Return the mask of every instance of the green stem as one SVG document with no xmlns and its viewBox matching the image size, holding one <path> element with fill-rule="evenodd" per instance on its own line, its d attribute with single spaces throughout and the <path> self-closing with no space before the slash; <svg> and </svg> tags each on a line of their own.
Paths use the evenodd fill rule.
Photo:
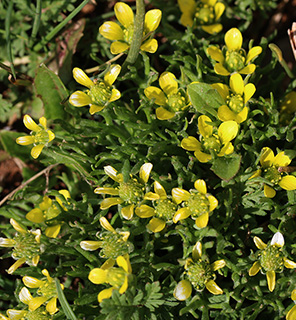
<svg viewBox="0 0 296 320">
<path fill-rule="evenodd" d="M 90 0 L 84 0 L 69 16 L 58 25 L 49 33 L 46 36 L 43 40 L 34 46 L 34 51 L 38 51 L 42 49 L 42 47 L 48 43 L 65 25 L 79 13 L 82 9 L 89 1 Z"/>
<path fill-rule="evenodd" d="M 9 1 L 9 2 L 6 14 L 5 21 L 5 34 L 7 46 L 7 51 L 8 59 L 10 63 L 11 72 L 14 78 L 14 80 L 16 80 L 16 76 L 14 67 L 13 62 L 12 52 L 10 34 L 11 15 L 13 7 L 13 0 Z"/>
<path fill-rule="evenodd" d="M 35 15 L 31 37 L 30 41 L 34 40 L 36 37 L 37 33 L 39 29 L 41 17 L 41 11 L 42 9 L 41 0 L 37 0 Z"/>
<path fill-rule="evenodd" d="M 59 281 L 57 278 L 54 278 L 57 291 L 58 295 L 58 298 L 64 312 L 66 317 L 66 319 L 74 320 L 78 320 L 77 319 L 68 302 L 64 294 Z"/>
<path fill-rule="evenodd" d="M 134 30 L 133 39 L 129 50 L 128 55 L 123 65 L 124 70 L 126 66 L 128 64 L 134 64 L 139 54 L 141 43 L 142 45 L 143 32 L 144 28 L 145 10 L 144 0 L 136 0 L 136 14 L 134 24 Z"/>
</svg>

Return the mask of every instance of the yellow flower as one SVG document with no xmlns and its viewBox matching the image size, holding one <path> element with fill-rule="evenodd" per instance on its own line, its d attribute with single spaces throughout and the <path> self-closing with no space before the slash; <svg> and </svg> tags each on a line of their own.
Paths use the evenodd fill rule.
<svg viewBox="0 0 296 320">
<path fill-rule="evenodd" d="M 37 266 L 40 258 L 39 254 L 41 253 L 41 244 L 40 246 L 41 231 L 38 229 L 34 231 L 29 231 L 20 226 L 15 220 L 11 218 L 10 222 L 13 227 L 18 233 L 11 239 L 4 238 L 0 238 L 0 247 L 13 247 L 12 258 L 17 260 L 7 271 L 10 275 L 18 268 L 23 264 L 26 263 L 31 266 Z"/>
<path fill-rule="evenodd" d="M 92 283 L 97 284 L 101 284 L 106 283 L 111 285 L 111 288 L 105 289 L 101 291 L 98 295 L 98 300 L 100 303 L 103 299 L 107 299 L 111 297 L 113 290 L 118 290 L 120 294 L 124 293 L 128 287 L 128 280 L 130 276 L 132 271 L 131 266 L 128 255 L 120 256 L 116 258 L 116 262 L 119 268 L 113 267 L 115 263 L 115 260 L 110 260 L 103 264 L 101 268 L 95 268 L 90 271 L 89 275 L 89 279 Z"/>
<path fill-rule="evenodd" d="M 53 278 L 51 278 L 47 270 L 43 268 L 42 273 L 46 278 L 40 280 L 36 278 L 28 276 L 24 276 L 22 280 L 26 287 L 36 289 L 38 288 L 37 293 L 40 297 L 32 297 L 28 289 L 24 287 L 20 292 L 19 296 L 21 301 L 29 306 L 29 311 L 34 311 L 46 302 L 46 308 L 47 312 L 52 315 L 58 311 L 57 304 L 58 293 L 57 292 L 55 283 Z M 64 285 L 60 284 L 61 288 L 64 289 Z"/>
<path fill-rule="evenodd" d="M 285 168 L 290 164 L 291 160 L 288 156 L 284 154 L 284 151 L 280 152 L 275 156 L 272 150 L 265 146 L 262 150 L 260 158 L 260 163 L 263 169 L 258 169 L 249 179 L 257 177 L 262 177 L 268 180 L 272 186 L 277 186 L 277 185 L 286 190 L 296 190 L 296 177 L 292 175 L 288 175 L 285 171 L 284 167 Z M 264 193 L 265 197 L 272 198 L 276 195 L 276 191 L 273 188 L 266 184 L 264 184 Z"/>
<path fill-rule="evenodd" d="M 100 222 L 101 226 L 107 231 L 102 231 L 97 234 L 97 237 L 101 240 L 97 241 L 92 241 L 88 240 L 80 242 L 80 247 L 85 250 L 89 251 L 93 251 L 101 248 L 100 254 L 99 254 L 102 258 L 106 258 L 115 260 L 118 256 L 128 254 L 133 250 L 133 244 L 127 240 L 130 236 L 130 232 L 126 231 L 118 231 L 113 228 L 105 217 L 101 217 Z"/>
<path fill-rule="evenodd" d="M 188 107 L 189 103 L 188 97 L 186 93 L 178 89 L 178 84 L 176 78 L 171 72 L 165 72 L 160 75 L 159 82 L 161 89 L 157 88 L 159 87 L 150 86 L 145 89 L 144 92 L 146 96 L 149 100 L 155 99 L 154 103 L 160 106 L 156 110 L 156 117 L 160 120 L 166 120 L 170 119 L 174 117 L 176 113 L 183 111 Z"/>
<path fill-rule="evenodd" d="M 215 276 L 214 272 L 219 269 L 224 267 L 226 264 L 225 260 L 218 260 L 210 264 L 207 258 L 202 260 L 202 246 L 201 242 L 197 242 L 193 248 L 192 253 L 192 259 L 188 258 L 185 263 L 185 280 L 181 280 L 177 285 L 174 291 L 174 297 L 181 301 L 188 299 L 191 294 L 192 290 L 192 286 L 198 291 L 202 291 L 206 287 L 208 291 L 215 295 L 223 294 L 223 290 L 216 284 L 215 280 Z"/>
<path fill-rule="evenodd" d="M 131 176 L 129 180 L 125 182 L 121 173 L 117 174 L 117 172 L 112 166 L 108 166 L 104 167 L 104 171 L 108 176 L 119 184 L 119 188 L 102 187 L 98 187 L 93 191 L 98 194 L 104 194 L 113 195 L 118 197 L 107 198 L 102 201 L 100 206 L 102 210 L 108 209 L 112 206 L 120 204 L 124 204 L 121 210 L 121 213 L 124 218 L 129 220 L 133 218 L 134 211 L 135 207 L 144 199 L 145 184 L 147 183 L 151 171 L 153 166 L 151 163 L 146 163 L 141 166 L 139 174 L 139 181 Z"/>
<path fill-rule="evenodd" d="M 212 160 L 212 154 L 222 157 L 226 155 L 230 155 L 234 151 L 234 147 L 230 141 L 234 139 L 238 132 L 238 124 L 232 120 L 223 122 L 219 127 L 217 131 L 212 125 L 212 120 L 207 116 L 203 115 L 198 118 L 198 126 L 200 134 L 200 142 L 195 138 L 191 136 L 184 138 L 181 142 L 181 147 L 186 150 L 190 151 L 194 151 L 194 155 L 199 161 L 204 163 Z"/>
<path fill-rule="evenodd" d="M 218 116 L 221 121 L 227 121 L 232 120 L 238 123 L 242 123 L 247 119 L 248 111 L 247 103 L 256 91 L 254 84 L 250 83 L 244 86 L 244 82 L 240 74 L 236 73 L 230 76 L 230 91 L 229 87 L 221 83 L 213 84 L 212 87 L 218 91 L 218 92 L 224 100 L 225 104 L 219 107 L 218 112 Z"/>
<path fill-rule="evenodd" d="M 112 85 L 117 78 L 121 70 L 121 66 L 117 64 L 109 66 L 110 68 L 105 75 L 103 81 L 92 80 L 85 74 L 83 70 L 76 68 L 73 69 L 73 76 L 76 81 L 80 84 L 88 88 L 85 92 L 81 91 L 77 91 L 70 95 L 69 101 L 72 105 L 76 107 L 88 106 L 90 107 L 89 111 L 91 115 L 102 110 L 110 103 L 117 100 L 121 97 L 121 93 L 116 89 Z"/>
<path fill-rule="evenodd" d="M 135 212 L 138 216 L 142 218 L 146 218 L 153 217 L 147 226 L 147 228 L 153 232 L 158 232 L 162 231 L 165 227 L 166 223 L 171 222 L 173 217 L 176 212 L 177 207 L 175 203 L 168 199 L 166 192 L 162 185 L 156 181 L 154 183 L 154 189 L 155 193 L 149 192 L 145 195 L 144 199 L 154 201 L 153 207 L 146 205 L 142 205 L 136 208 Z"/>
<path fill-rule="evenodd" d="M 296 111 L 296 93 L 295 91 L 291 91 L 286 95 L 280 105 L 280 122 L 283 124 L 288 125 L 290 122 Z"/>
<path fill-rule="evenodd" d="M 202 0 L 198 1 L 192 0 L 177 0 L 182 14 L 180 21 L 183 26 L 193 26 L 194 21 L 199 26 L 206 32 L 210 34 L 219 33 L 223 27 L 221 23 L 217 23 L 223 13 L 225 9 L 225 5 L 221 2 L 217 2 L 217 0 Z"/>
<path fill-rule="evenodd" d="M 109 40 L 114 41 L 111 45 L 110 50 L 112 54 L 118 54 L 128 50 L 131 44 L 133 38 L 134 30 L 134 14 L 131 8 L 126 4 L 122 2 L 116 2 L 114 9 L 116 18 L 120 22 L 121 26 L 117 23 L 112 21 L 105 22 L 99 29 L 99 33 L 105 38 Z M 150 34 L 156 30 L 159 25 L 161 19 L 162 13 L 159 9 L 149 10 L 145 15 L 143 35 L 143 40 L 140 49 L 147 52 L 152 53 L 156 52 L 158 45 L 157 40 L 150 38 Z"/>
<path fill-rule="evenodd" d="M 21 145 L 28 145 L 33 144 L 34 146 L 31 151 L 31 155 L 34 159 L 38 158 L 43 148 L 48 145 L 48 143 L 54 139 L 55 137 L 54 133 L 50 130 L 47 129 L 47 121 L 45 117 L 41 117 L 39 120 L 39 125 L 37 125 L 34 121 L 29 115 L 25 115 L 23 119 L 24 124 L 30 131 L 31 129 L 31 134 L 30 136 L 26 136 L 18 137 L 15 142 Z"/>
<path fill-rule="evenodd" d="M 295 320 L 296 318 L 296 305 L 294 305 L 289 311 L 286 316 L 286 320 Z M 296 302 L 296 289 L 294 289 L 291 294 L 291 298 L 294 302 L 295 304 Z"/>
<path fill-rule="evenodd" d="M 276 232 L 273 237 L 270 243 L 267 246 L 259 237 L 255 236 L 253 240 L 256 246 L 260 250 L 258 253 L 258 260 L 252 266 L 249 271 L 249 275 L 252 276 L 256 275 L 260 270 L 266 273 L 268 287 L 271 292 L 274 290 L 276 281 L 276 272 L 282 272 L 284 267 L 292 269 L 296 268 L 296 263 L 286 258 L 283 253 L 282 249 L 284 245 L 284 237 L 280 232 Z"/>
<path fill-rule="evenodd" d="M 24 310 L 8 309 L 7 312 L 8 318 L 0 314 L 0 320 L 16 320 L 33 319 L 44 320 L 48 320 L 52 319 L 52 316 L 48 313 L 44 307 L 41 307 L 36 310 L 32 311 L 28 310 Z"/>
<path fill-rule="evenodd" d="M 27 213 L 26 218 L 30 221 L 36 223 L 40 223 L 47 222 L 47 220 L 51 220 L 57 217 L 61 212 L 57 206 L 53 204 L 51 199 L 49 197 L 45 196 L 39 206 L 33 209 Z M 56 224 L 48 221 L 49 225 L 44 232 L 47 237 L 56 238 L 59 233 L 61 228 L 61 224 Z M 60 190 L 59 193 L 66 199 L 70 198 L 70 194 L 68 190 Z M 64 206 L 62 201 L 56 196 L 56 200 L 65 211 L 68 209 Z"/>
<path fill-rule="evenodd" d="M 185 219 L 190 216 L 195 220 L 195 223 L 198 228 L 203 228 L 207 226 L 209 219 L 209 214 L 216 208 L 218 204 L 218 200 L 213 196 L 207 193 L 207 187 L 205 181 L 201 179 L 197 179 L 194 184 L 195 190 L 190 190 L 190 192 L 180 188 L 174 188 L 172 191 L 173 200 L 178 204 L 183 202 L 183 207 L 176 212 L 173 218 L 173 222 L 176 223 L 180 220 Z"/>
<path fill-rule="evenodd" d="M 210 46 L 207 50 L 207 52 L 213 60 L 219 62 L 215 64 L 214 69 L 216 73 L 222 75 L 227 76 L 234 72 L 237 72 L 241 74 L 252 74 L 256 68 L 255 64 L 249 63 L 253 60 L 262 52 L 262 48 L 259 46 L 254 47 L 249 50 L 248 55 L 242 47 L 243 40 L 241 32 L 236 28 L 231 28 L 225 35 L 225 42 L 226 46 L 221 50 L 214 46 Z"/>
</svg>

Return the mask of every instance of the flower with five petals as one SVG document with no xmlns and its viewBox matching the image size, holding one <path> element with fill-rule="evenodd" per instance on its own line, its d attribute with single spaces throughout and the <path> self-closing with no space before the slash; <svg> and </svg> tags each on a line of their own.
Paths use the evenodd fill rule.
<svg viewBox="0 0 296 320">
<path fill-rule="evenodd" d="M 212 160 L 212 155 L 216 155 L 222 157 L 226 155 L 230 155 L 234 151 L 234 147 L 230 141 L 234 139 L 238 132 L 238 124 L 234 121 L 231 120 L 223 122 L 219 127 L 218 130 L 213 127 L 211 119 L 207 116 L 203 115 L 198 118 L 198 126 L 200 134 L 200 142 L 194 137 L 190 136 L 185 138 L 181 141 L 181 147 L 186 150 L 190 151 L 194 151 L 194 155 L 199 161 L 204 163 Z"/>
<path fill-rule="evenodd" d="M 73 106 L 78 107 L 88 106 L 90 107 L 89 111 L 91 115 L 102 110 L 110 103 L 117 100 L 121 97 L 121 93 L 116 89 L 112 86 L 119 74 L 121 70 L 121 66 L 117 64 L 109 66 L 111 67 L 104 76 L 103 81 L 96 80 L 92 81 L 80 68 L 73 68 L 73 76 L 76 81 L 80 84 L 88 88 L 85 92 L 81 91 L 77 91 L 71 94 L 69 101 Z"/>
<path fill-rule="evenodd" d="M 207 52 L 213 60 L 219 62 L 215 64 L 214 69 L 216 73 L 222 75 L 227 76 L 234 72 L 237 72 L 241 74 L 251 74 L 255 71 L 256 67 L 251 61 L 255 59 L 262 51 L 262 47 L 258 46 L 251 48 L 247 54 L 242 47 L 243 39 L 241 32 L 237 28 L 233 28 L 226 32 L 225 37 L 225 45 L 222 50 L 214 46 L 210 46 L 207 50 Z"/>
<path fill-rule="evenodd" d="M 114 41 L 111 45 L 110 50 L 112 54 L 118 54 L 123 52 L 129 49 L 133 39 L 134 29 L 134 14 L 131 8 L 126 4 L 122 2 L 116 2 L 114 9 L 116 18 L 120 22 L 121 26 L 117 23 L 112 21 L 105 22 L 99 29 L 99 33 L 105 38 L 109 40 Z M 158 45 L 157 40 L 150 38 L 150 34 L 156 30 L 159 25 L 161 18 L 162 14 L 161 10 L 154 9 L 148 11 L 145 15 L 142 45 L 141 44 L 140 50 L 147 52 L 152 53 L 156 52 Z"/>
<path fill-rule="evenodd" d="M 176 78 L 171 72 L 165 72 L 160 75 L 159 80 L 160 90 L 158 87 L 152 86 L 147 87 L 144 91 L 146 97 L 150 100 L 155 99 L 155 104 L 161 106 L 156 109 L 156 117 L 160 120 L 168 120 L 174 117 L 176 113 L 182 112 L 187 108 L 189 104 L 189 100 L 187 95 L 182 89 L 178 89 L 178 84 Z"/>
<path fill-rule="evenodd" d="M 219 107 L 218 112 L 218 118 L 222 121 L 227 121 L 232 120 L 238 123 L 242 123 L 247 119 L 248 111 L 247 103 L 256 91 L 254 84 L 250 83 L 244 85 L 244 82 L 240 74 L 236 73 L 230 76 L 230 89 L 228 86 L 221 83 L 212 84 L 212 87 L 218 91 L 218 92 L 224 100 L 225 104 Z"/>
<path fill-rule="evenodd" d="M 52 141 L 55 137 L 54 133 L 50 130 L 47 129 L 47 121 L 45 117 L 41 117 L 39 120 L 39 125 L 37 125 L 33 119 L 28 115 L 25 115 L 23 119 L 24 125 L 30 130 L 31 130 L 30 136 L 26 136 L 18 137 L 15 142 L 21 145 L 28 145 L 33 144 L 34 146 L 31 150 L 31 155 L 34 159 L 38 158 L 43 148 L 48 145 L 48 143 Z"/>
<path fill-rule="evenodd" d="M 296 268 L 296 263 L 286 258 L 282 250 L 284 245 L 284 237 L 280 232 L 276 232 L 272 238 L 271 242 L 269 244 L 265 244 L 259 237 L 255 236 L 253 240 L 256 246 L 260 250 L 258 253 L 258 259 L 252 266 L 249 271 L 249 276 L 255 276 L 260 270 L 264 273 L 266 273 L 268 287 L 271 292 L 274 290 L 276 281 L 276 272 L 282 272 L 284 267 L 292 269 Z"/>
<path fill-rule="evenodd" d="M 195 220 L 195 223 L 198 228 L 203 228 L 207 226 L 209 219 L 209 214 L 216 208 L 218 204 L 218 200 L 213 196 L 207 193 L 207 187 L 205 181 L 201 179 L 197 179 L 194 184 L 195 190 L 190 190 L 189 192 L 183 189 L 179 188 L 173 188 L 172 192 L 173 200 L 178 204 L 183 203 L 183 207 L 176 212 L 173 218 L 173 222 L 176 223 L 180 220 L 185 219 L 190 216 Z"/>
<path fill-rule="evenodd" d="M 192 290 L 192 286 L 198 291 L 202 291 L 206 287 L 208 291 L 215 295 L 223 294 L 223 290 L 216 284 L 215 280 L 215 276 L 214 272 L 219 269 L 224 267 L 226 264 L 225 260 L 218 260 L 210 264 L 208 261 L 208 258 L 202 258 L 202 246 L 201 242 L 197 242 L 193 248 L 192 253 L 192 258 L 188 258 L 185 263 L 185 270 L 184 274 L 186 279 L 181 280 L 177 285 L 174 291 L 174 297 L 181 301 L 188 299 L 191 294 Z"/>
<path fill-rule="evenodd" d="M 218 33 L 222 30 L 223 26 L 218 21 L 222 15 L 225 9 L 225 5 L 221 2 L 217 2 L 217 0 L 202 0 L 198 1 L 192 0 L 178 0 L 178 4 L 182 13 L 180 21 L 183 26 L 193 26 L 194 22 L 199 26 L 206 32 L 210 34 Z"/>
<path fill-rule="evenodd" d="M 296 190 L 296 177 L 292 175 L 289 175 L 285 172 L 287 167 L 291 162 L 291 159 L 286 155 L 285 155 L 284 151 L 280 152 L 275 156 L 273 151 L 267 147 L 263 147 L 260 158 L 260 163 L 263 169 L 258 169 L 249 179 L 255 178 L 260 176 L 266 179 L 273 186 L 277 186 L 277 185 L 286 190 Z M 264 193 L 265 197 L 272 198 L 276 195 L 276 191 L 270 186 L 264 183 Z"/>
</svg>

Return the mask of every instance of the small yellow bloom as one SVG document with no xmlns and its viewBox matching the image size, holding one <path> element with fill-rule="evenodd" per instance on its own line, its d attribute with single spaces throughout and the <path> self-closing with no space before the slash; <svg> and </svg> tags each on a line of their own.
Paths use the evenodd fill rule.
<svg viewBox="0 0 296 320">
<path fill-rule="evenodd" d="M 52 319 L 52 316 L 47 312 L 45 308 L 41 306 L 41 307 L 36 310 L 32 311 L 28 310 L 24 310 L 8 309 L 6 312 L 8 316 L 9 317 L 6 317 L 0 314 L 0 320 L 14 320 L 33 319 L 44 320 L 48 320 Z M 27 301 L 21 301 L 26 304 Z M 29 297 L 30 296 L 26 297 L 29 298 Z"/>
<path fill-rule="evenodd" d="M 90 271 L 89 275 L 89 279 L 92 283 L 97 284 L 101 284 L 106 283 L 111 285 L 111 288 L 105 289 L 101 291 L 98 295 L 98 301 L 100 302 L 104 299 L 108 299 L 111 297 L 113 290 L 118 290 L 120 294 L 124 293 L 128 287 L 128 281 L 131 275 L 132 270 L 128 255 L 123 256 L 116 257 L 116 261 L 118 268 L 114 267 L 115 261 L 108 262 L 103 264 L 102 268 L 95 268 Z"/>
<path fill-rule="evenodd" d="M 292 175 L 288 175 L 281 167 L 286 167 L 291 163 L 291 159 L 286 155 L 285 156 L 284 151 L 280 152 L 275 156 L 272 150 L 268 147 L 264 147 L 261 152 L 260 161 L 262 168 L 257 170 L 249 179 L 257 177 L 262 177 L 268 180 L 272 186 L 277 186 L 277 185 L 286 190 L 296 190 L 296 177 Z M 276 195 L 276 191 L 270 186 L 264 183 L 264 193 L 265 197 L 272 198 Z"/>
<path fill-rule="evenodd" d="M 30 136 L 26 136 L 18 137 L 15 142 L 21 145 L 28 145 L 33 144 L 34 146 L 31 151 L 31 155 L 34 159 L 38 158 L 43 148 L 48 145 L 48 143 L 52 141 L 55 137 L 54 133 L 50 130 L 47 129 L 47 121 L 45 117 L 41 117 L 39 120 L 39 125 L 37 125 L 34 121 L 29 115 L 25 115 L 23 119 L 24 124 L 30 131 L 31 129 L 31 134 Z"/>
<path fill-rule="evenodd" d="M 255 64 L 249 63 L 253 60 L 262 52 L 262 48 L 259 46 L 254 47 L 249 50 L 248 55 L 242 47 L 243 40 L 241 32 L 236 28 L 231 28 L 225 35 L 225 42 L 226 46 L 221 50 L 214 46 L 210 46 L 207 50 L 208 55 L 214 60 L 219 62 L 215 64 L 214 69 L 216 73 L 222 75 L 227 76 L 234 72 L 237 72 L 241 74 L 252 74 L 256 68 Z"/>
<path fill-rule="evenodd" d="M 238 123 L 242 123 L 247 119 L 248 111 L 247 103 L 256 91 L 254 84 L 250 83 L 244 86 L 244 82 L 240 74 L 236 73 L 230 76 L 230 88 L 222 83 L 213 84 L 212 87 L 217 90 L 226 103 L 218 108 L 218 116 L 221 121 L 227 121 L 232 120 Z"/>
<path fill-rule="evenodd" d="M 124 181 L 122 173 L 117 174 L 117 172 L 112 166 L 108 166 L 104 167 L 104 171 L 110 178 L 119 183 L 119 187 L 115 188 L 105 187 L 98 187 L 93 191 L 98 194 L 104 194 L 113 195 L 118 197 L 107 198 L 102 201 L 100 206 L 102 210 L 107 209 L 112 206 L 122 204 L 124 205 L 121 210 L 121 213 L 124 218 L 128 220 L 132 219 L 134 214 L 134 210 L 144 198 L 145 184 L 147 183 L 151 171 L 153 166 L 151 163 L 146 163 L 141 166 L 139 174 L 139 180 L 131 176 L 128 181 Z"/>
<path fill-rule="evenodd" d="M 200 134 L 200 142 L 195 138 L 191 136 L 184 138 L 181 142 L 181 147 L 186 150 L 190 151 L 194 151 L 194 155 L 199 161 L 204 163 L 212 160 L 212 154 L 222 157 L 226 155 L 230 155 L 234 151 L 234 147 L 230 141 L 234 139 L 238 132 L 238 124 L 232 120 L 223 122 L 219 127 L 218 130 L 212 126 L 212 120 L 207 116 L 203 115 L 198 118 L 198 126 Z"/>
<path fill-rule="evenodd" d="M 39 206 L 33 209 L 27 213 L 26 218 L 30 221 L 36 223 L 41 223 L 45 222 L 49 225 L 44 232 L 46 236 L 52 238 L 56 238 L 59 233 L 61 228 L 61 224 L 52 222 L 53 221 L 47 222 L 47 220 L 51 220 L 57 217 L 61 212 L 59 208 L 55 205 L 54 205 L 52 200 L 47 196 L 45 196 Z M 70 198 L 70 194 L 68 190 L 60 190 L 59 192 L 64 198 L 66 200 Z M 55 199 L 66 212 L 67 208 L 62 204 L 64 203 L 57 196 Z"/>
<path fill-rule="evenodd" d="M 110 21 L 104 23 L 99 29 L 99 33 L 105 38 L 109 40 L 114 41 L 111 45 L 110 50 L 112 54 L 118 54 L 128 50 L 131 44 L 133 38 L 134 30 L 134 14 L 131 8 L 126 4 L 122 2 L 117 2 L 114 7 L 115 15 L 117 19 L 121 25 L 117 24 L 116 22 Z M 143 41 L 140 49 L 147 52 L 152 53 L 156 52 L 158 45 L 157 40 L 151 38 L 150 34 L 156 30 L 159 25 L 161 19 L 162 13 L 159 9 L 149 10 L 145 15 L 143 37 Z"/>
<path fill-rule="evenodd" d="M 221 2 L 217 2 L 217 0 L 202 0 L 198 1 L 192 0 L 177 0 L 182 14 L 180 21 L 183 26 L 193 26 L 194 22 L 195 22 L 197 26 L 201 26 L 204 31 L 210 34 L 218 33 L 222 30 L 223 26 L 218 22 L 223 13 L 225 9 L 225 5 Z"/>
<path fill-rule="evenodd" d="M 159 82 L 161 89 L 157 87 L 151 86 L 147 87 L 144 91 L 146 97 L 150 100 L 154 99 L 155 104 L 161 106 L 156 109 L 156 117 L 160 120 L 168 120 L 174 117 L 178 113 L 183 111 L 187 108 L 189 104 L 189 100 L 187 95 L 182 89 L 178 89 L 178 84 L 176 78 L 171 72 L 165 72 L 160 75 Z"/>
<path fill-rule="evenodd" d="M 26 263 L 31 266 L 37 266 L 40 258 L 41 248 L 40 241 L 41 235 L 41 231 L 38 229 L 33 231 L 29 231 L 20 226 L 12 217 L 9 221 L 13 227 L 18 233 L 11 239 L 4 238 L 0 238 L 0 247 L 13 247 L 12 258 L 17 260 L 7 271 L 10 275 L 18 268 L 23 264 Z"/>
<path fill-rule="evenodd" d="M 192 259 L 188 258 L 185 263 L 185 270 L 184 274 L 186 279 L 179 282 L 176 287 L 174 291 L 174 297 L 181 301 L 188 299 L 191 294 L 192 290 L 192 286 L 198 291 L 202 291 L 206 287 L 208 291 L 215 295 L 223 294 L 223 290 L 216 284 L 215 280 L 215 276 L 214 272 L 219 269 L 224 267 L 226 264 L 225 260 L 218 260 L 210 264 L 207 258 L 202 259 L 202 246 L 201 242 L 197 242 L 193 248 L 192 253 Z"/>
<path fill-rule="evenodd" d="M 288 312 L 286 316 L 286 320 L 295 320 L 296 318 L 296 303 Z M 295 304 L 296 302 L 296 289 L 294 289 L 291 294 L 291 298 L 294 302 Z"/>
<path fill-rule="evenodd" d="M 271 292 L 274 290 L 276 281 L 276 272 L 282 272 L 284 267 L 292 269 L 296 268 L 296 263 L 286 258 L 283 253 L 282 249 L 284 245 L 284 239 L 283 235 L 279 232 L 274 234 L 274 235 L 270 243 L 267 245 L 257 236 L 254 237 L 254 242 L 256 246 L 260 250 L 258 253 L 258 259 L 252 266 L 249 271 L 249 275 L 252 276 L 256 275 L 260 270 L 264 273 L 266 273 L 268 287 Z"/>
<path fill-rule="evenodd" d="M 154 189 L 155 193 L 149 192 L 145 195 L 144 199 L 153 201 L 153 207 L 147 206 L 149 205 L 144 204 L 136 208 L 135 212 L 139 217 L 144 218 L 148 218 L 152 217 L 152 218 L 147 226 L 147 228 L 153 232 L 160 232 L 165 228 L 166 224 L 172 222 L 173 217 L 176 212 L 177 208 L 176 204 L 169 199 L 168 198 L 165 190 L 159 182 L 155 181 L 154 184 Z"/>
<path fill-rule="evenodd" d="M 21 301 L 29 306 L 29 311 L 34 311 L 46 302 L 46 308 L 47 312 L 52 315 L 58 311 L 57 304 L 57 300 L 58 296 L 55 283 L 53 278 L 51 278 L 47 270 L 43 268 L 42 273 L 46 278 L 40 280 L 33 277 L 28 276 L 24 276 L 22 280 L 26 287 L 31 288 L 37 289 L 38 287 L 37 293 L 40 297 L 32 297 L 28 289 L 24 287 L 20 292 L 19 296 Z M 64 285 L 60 284 L 62 289 L 64 289 Z"/>
<path fill-rule="evenodd" d="M 207 193 L 207 187 L 205 181 L 201 179 L 197 179 L 194 184 L 195 190 L 190 190 L 190 192 L 180 188 L 174 188 L 172 191 L 173 200 L 178 204 L 183 203 L 183 207 L 176 212 L 173 218 L 173 222 L 176 223 L 180 220 L 185 219 L 190 216 L 195 220 L 195 223 L 198 228 L 203 228 L 207 226 L 209 219 L 209 214 L 216 208 L 218 204 L 218 200 L 213 196 Z"/>
<path fill-rule="evenodd" d="M 90 107 L 89 111 L 91 115 L 102 110 L 110 103 L 117 100 L 121 97 L 121 93 L 116 89 L 112 86 L 119 74 L 121 70 L 121 66 L 117 64 L 109 66 L 110 68 L 105 75 L 103 81 L 100 82 L 97 80 L 92 81 L 84 72 L 84 71 L 78 68 L 73 68 L 73 76 L 76 81 L 80 84 L 88 88 L 85 92 L 81 91 L 77 91 L 70 95 L 69 101 L 72 105 L 76 107 L 88 106 Z"/>
</svg>

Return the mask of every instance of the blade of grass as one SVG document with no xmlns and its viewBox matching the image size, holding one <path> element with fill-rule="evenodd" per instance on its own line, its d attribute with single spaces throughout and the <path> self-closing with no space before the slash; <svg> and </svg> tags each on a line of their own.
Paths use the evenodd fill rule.
<svg viewBox="0 0 296 320">
<path fill-rule="evenodd" d="M 58 295 L 58 299 L 61 305 L 67 319 L 73 320 L 77 320 L 76 316 L 75 315 L 70 307 L 61 287 L 59 280 L 56 277 L 55 279 L 55 283 Z"/>
<path fill-rule="evenodd" d="M 7 51 L 8 59 L 10 63 L 11 72 L 14 78 L 14 81 L 16 78 L 15 71 L 13 63 L 13 58 L 11 44 L 10 33 L 11 15 L 13 7 L 13 0 L 9 1 L 5 19 L 5 34 L 7 47 Z"/>
<path fill-rule="evenodd" d="M 47 34 L 43 40 L 34 46 L 33 50 L 36 51 L 37 51 L 41 50 L 43 46 L 47 44 L 65 25 L 79 13 L 82 9 L 90 0 L 84 0 L 73 12 L 58 25 L 49 33 Z"/>
<path fill-rule="evenodd" d="M 33 29 L 32 30 L 30 42 L 32 42 L 36 37 L 37 33 L 39 29 L 41 17 L 41 11 L 42 9 L 41 0 L 37 0 L 36 7 L 35 16 L 33 25 Z"/>
</svg>

